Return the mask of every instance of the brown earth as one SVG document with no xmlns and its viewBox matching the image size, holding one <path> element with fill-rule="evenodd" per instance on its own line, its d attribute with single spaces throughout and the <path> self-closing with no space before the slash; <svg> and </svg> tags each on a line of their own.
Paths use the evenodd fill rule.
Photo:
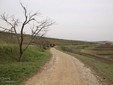
<svg viewBox="0 0 113 85">
<path fill-rule="evenodd" d="M 85 67 L 83 63 L 82 63 L 77 59 L 72 56 L 57 50 L 55 48 L 51 48 L 51 50 L 50 50 L 53 56 L 49 63 L 45 65 L 42 71 L 38 73 L 27 81 L 25 85 L 100 85 L 96 77 L 94 76 L 89 68 Z"/>
</svg>

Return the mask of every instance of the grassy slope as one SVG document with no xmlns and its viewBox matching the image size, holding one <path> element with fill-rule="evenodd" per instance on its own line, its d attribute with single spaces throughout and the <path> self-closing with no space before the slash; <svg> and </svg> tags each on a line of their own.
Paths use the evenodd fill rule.
<svg viewBox="0 0 113 85">
<path fill-rule="evenodd" d="M 22 62 L 17 62 L 15 58 L 18 54 L 18 47 L 15 45 L 2 45 L 4 44 L 0 45 L 0 85 L 20 85 L 21 82 L 29 77 L 34 73 L 38 71 L 40 71 L 38 70 L 42 67 L 40 66 L 43 66 L 45 62 L 49 60 L 51 55 L 50 54 L 48 50 L 43 50 L 43 51 L 38 48 L 39 47 L 31 46 L 29 47 L 24 54 L 24 57 Z"/>
</svg>

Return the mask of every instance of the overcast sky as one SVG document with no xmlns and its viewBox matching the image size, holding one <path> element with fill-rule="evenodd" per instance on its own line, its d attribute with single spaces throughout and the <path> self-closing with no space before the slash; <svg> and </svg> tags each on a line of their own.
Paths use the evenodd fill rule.
<svg viewBox="0 0 113 85">
<path fill-rule="evenodd" d="M 51 27 L 49 32 L 46 35 L 46 36 L 51 37 L 67 39 L 78 40 L 97 41 L 101 41 L 106 40 L 113 41 L 113 0 L 4 0 L 0 0 L 0 14 L 1 14 L 5 12 L 9 14 L 9 15 L 13 15 L 13 14 L 21 18 L 22 18 L 23 11 L 19 3 L 19 1 L 20 1 L 32 12 L 40 11 L 42 16 L 49 17 L 55 21 L 57 23 Z M 1 26 L 1 22 L 0 24 Z"/>
</svg>

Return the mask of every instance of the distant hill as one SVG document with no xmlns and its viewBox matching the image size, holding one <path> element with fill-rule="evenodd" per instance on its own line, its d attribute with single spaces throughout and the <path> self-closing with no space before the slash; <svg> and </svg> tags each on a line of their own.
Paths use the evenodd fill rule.
<svg viewBox="0 0 113 85">
<path fill-rule="evenodd" d="M 62 39 L 50 38 L 44 37 L 40 39 L 37 39 L 40 37 L 38 37 L 34 39 L 31 44 L 36 44 L 41 41 L 43 40 L 48 42 L 52 42 L 58 45 L 72 45 L 85 44 L 92 44 L 93 42 L 80 41 L 76 40 L 68 40 Z M 11 33 L 5 32 L 0 32 L 0 43 L 12 43 L 16 44 L 17 43 L 15 34 L 10 35 L 12 34 Z M 27 42 L 31 39 L 31 35 L 24 35 L 24 44 L 29 43 Z M 19 35 L 18 34 L 18 36 L 19 36 Z"/>
<path fill-rule="evenodd" d="M 111 41 L 97 41 L 99 42 L 95 42 L 99 44 L 104 44 L 108 43 L 113 45 L 113 42 Z"/>
</svg>

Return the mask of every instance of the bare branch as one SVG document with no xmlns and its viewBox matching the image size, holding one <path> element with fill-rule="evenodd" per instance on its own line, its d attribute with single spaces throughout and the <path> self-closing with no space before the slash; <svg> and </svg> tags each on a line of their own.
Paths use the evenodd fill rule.
<svg viewBox="0 0 113 85">
<path fill-rule="evenodd" d="M 20 1 L 20 4 L 24 10 L 25 17 L 27 18 L 27 10 L 25 6 L 23 6 L 23 5 Z"/>
<path fill-rule="evenodd" d="M 9 32 L 13 30 L 7 28 L 5 28 L 0 26 L 0 28 L 2 28 L 4 32 L 6 31 L 10 31 Z M 14 32 L 15 31 L 13 31 L 13 32 Z"/>
<path fill-rule="evenodd" d="M 8 25 L 10 25 L 10 29 L 4 27 L 0 27 L 0 28 L 5 29 L 3 31 L 8 31 L 12 33 L 14 33 L 17 34 L 17 31 L 16 31 L 16 26 L 18 26 L 18 23 L 19 23 L 19 19 L 16 19 L 14 17 L 10 17 L 7 15 L 5 13 L 1 15 L 1 19 L 6 22 Z M 18 35 L 16 35 L 16 37 L 19 44 L 19 38 L 18 38 Z M 12 18 L 10 19 L 10 18 Z M 11 19 L 13 19 L 11 20 Z"/>
<path fill-rule="evenodd" d="M 13 27 L 12 23 L 9 21 L 8 20 L 9 16 L 8 18 L 8 14 L 7 16 L 5 13 L 1 15 L 1 19 L 11 26 Z"/>
</svg>

